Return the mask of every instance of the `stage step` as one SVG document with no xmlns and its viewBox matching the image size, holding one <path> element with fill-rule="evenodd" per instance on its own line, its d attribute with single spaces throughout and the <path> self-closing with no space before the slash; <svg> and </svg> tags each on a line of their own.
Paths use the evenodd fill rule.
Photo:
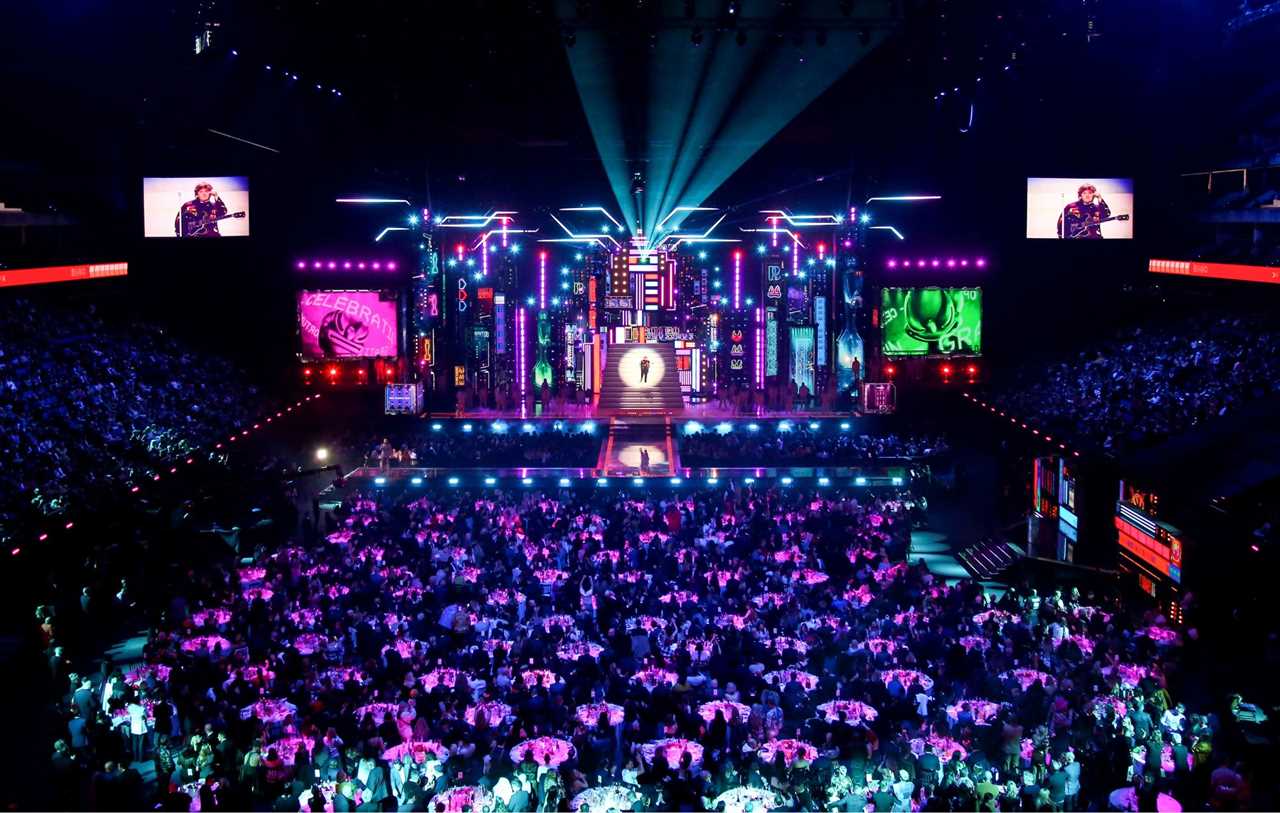
<svg viewBox="0 0 1280 813">
<path fill-rule="evenodd" d="M 628 415 L 636 416 L 655 415 L 672 415 L 682 412 L 684 405 L 680 387 L 673 344 L 668 343 L 638 343 L 634 344 L 615 344 L 608 347 L 601 392 L 597 406 L 597 414 L 603 416 Z M 642 373 L 641 359 L 650 361 L 647 376 Z"/>
<path fill-rule="evenodd" d="M 1009 544 L 1001 540 L 986 540 L 961 550 L 958 556 L 959 560 L 972 575 L 981 580 L 995 579 L 1005 572 L 1021 557 L 1022 553 Z"/>
</svg>

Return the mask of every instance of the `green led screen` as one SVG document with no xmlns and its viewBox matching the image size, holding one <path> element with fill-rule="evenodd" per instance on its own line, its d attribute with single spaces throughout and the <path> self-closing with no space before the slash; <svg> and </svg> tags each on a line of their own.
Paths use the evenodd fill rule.
<svg viewBox="0 0 1280 813">
<path fill-rule="evenodd" d="M 926 287 L 922 288 L 885 288 L 882 292 L 881 324 L 883 353 L 887 356 L 924 356 L 977 355 L 981 354 L 981 329 L 982 293 L 980 289 Z"/>
</svg>

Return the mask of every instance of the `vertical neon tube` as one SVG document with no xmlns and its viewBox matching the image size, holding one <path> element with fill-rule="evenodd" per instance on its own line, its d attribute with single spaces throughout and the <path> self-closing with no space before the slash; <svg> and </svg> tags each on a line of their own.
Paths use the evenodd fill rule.
<svg viewBox="0 0 1280 813">
<path fill-rule="evenodd" d="M 546 267 L 547 255 L 547 251 L 541 251 L 539 257 L 540 262 L 539 275 L 539 306 L 541 310 L 546 310 L 546 298 L 547 271 Z"/>
<path fill-rule="evenodd" d="M 464 258 L 464 245 L 460 243 L 456 245 L 456 253 L 458 262 L 461 263 Z"/>
<path fill-rule="evenodd" d="M 741 305 L 741 264 L 742 252 L 739 250 L 734 252 L 734 309 L 740 309 Z"/>
<path fill-rule="evenodd" d="M 793 262 L 792 273 L 794 274 L 799 268 L 799 243 L 798 239 L 793 239 Z"/>
<path fill-rule="evenodd" d="M 778 224 L 776 216 L 769 219 L 772 233 L 771 240 L 772 238 L 772 247 L 777 249 L 778 243 Z"/>
<path fill-rule="evenodd" d="M 516 371 L 522 414 L 524 409 L 526 385 L 525 368 L 525 308 L 519 307 L 516 314 L 516 347 L 517 367 Z"/>
<path fill-rule="evenodd" d="M 756 308 L 755 353 L 755 380 L 758 387 L 764 387 L 764 362 L 765 358 L 764 345 L 764 332 L 761 326 L 763 319 L 763 307 Z"/>
<path fill-rule="evenodd" d="M 508 228 L 508 222 L 510 218 L 505 216 L 501 218 L 502 229 L 501 232 L 501 242 L 503 249 L 507 248 Z"/>
<path fill-rule="evenodd" d="M 482 276 L 487 278 L 488 274 L 488 264 L 489 247 L 487 244 L 487 237 L 481 242 L 482 264 Z"/>
</svg>

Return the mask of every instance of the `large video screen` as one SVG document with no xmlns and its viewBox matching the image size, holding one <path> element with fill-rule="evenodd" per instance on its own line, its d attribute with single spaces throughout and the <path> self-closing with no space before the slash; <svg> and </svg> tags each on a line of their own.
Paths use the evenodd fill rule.
<svg viewBox="0 0 1280 813">
<path fill-rule="evenodd" d="M 151 238 L 206 239 L 224 237 L 244 237 L 250 234 L 248 178 L 243 176 L 205 176 L 199 177 L 143 178 L 144 237 Z"/>
<path fill-rule="evenodd" d="M 887 356 L 981 355 L 982 308 L 982 290 L 974 288 L 954 288 L 923 287 L 919 288 L 883 288 L 881 313 L 882 351 Z"/>
<path fill-rule="evenodd" d="M 1134 195 L 1133 180 L 1125 178 L 1027 178 L 1027 238 L 1062 239 L 1132 239 Z"/>
<path fill-rule="evenodd" d="M 298 295 L 299 324 L 303 360 L 314 360 L 371 357 L 393 357 L 397 355 L 397 303 L 393 295 L 386 296 L 380 291 L 351 291 L 324 290 L 320 291 L 300 291 Z"/>
</svg>

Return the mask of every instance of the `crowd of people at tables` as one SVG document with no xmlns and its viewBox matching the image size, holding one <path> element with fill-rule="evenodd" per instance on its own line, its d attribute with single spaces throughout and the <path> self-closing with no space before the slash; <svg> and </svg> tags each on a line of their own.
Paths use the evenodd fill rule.
<svg viewBox="0 0 1280 813">
<path fill-rule="evenodd" d="M 155 326 L 104 319 L 93 306 L 52 308 L 20 297 L 5 300 L 0 312 L 0 393 L 0 426 L 7 452 L 0 478 L 0 538 L 26 529 L 49 517 L 91 510 L 103 500 L 116 499 L 124 488 L 146 480 L 253 418 L 249 405 L 262 402 L 256 391 L 227 360 L 192 350 Z"/>
<path fill-rule="evenodd" d="M 1111 451 L 1123 451 L 1147 446 L 1203 425 L 1208 420 L 1236 412 L 1247 402 L 1280 392 L 1280 333 L 1275 328 L 1271 313 L 1260 316 L 1205 314 L 1156 326 L 1128 328 L 1111 340 L 1077 353 L 1073 359 L 1025 367 L 1011 384 L 993 393 L 993 401 L 1001 408 L 1047 432 Z"/>
<path fill-rule="evenodd" d="M 99 808 L 338 810 L 557 810 L 667 809 L 980 810 L 1169 809 L 1247 804 L 1249 785 L 1216 746 L 1222 722 L 1177 703 L 1180 648 L 1189 634 L 1153 613 L 1126 609 L 1112 596 L 1008 591 L 997 599 L 970 580 L 947 587 L 921 564 L 908 562 L 911 492 L 841 494 L 729 484 L 699 492 L 442 490 L 393 498 L 359 493 L 302 536 L 171 584 L 153 615 L 142 662 L 65 683 L 65 726 L 54 748 L 55 802 Z M 62 619 L 41 615 L 45 639 L 56 648 Z M 155 769 L 155 786 L 140 782 L 148 762 Z"/>
<path fill-rule="evenodd" d="M 355 445 L 363 451 L 366 465 L 382 467 L 400 466 L 419 467 L 513 467 L 524 466 L 557 467 L 591 466 L 597 462 L 601 439 L 599 435 L 577 427 L 533 433 L 521 431 L 519 424 L 508 426 L 501 432 L 494 431 L 488 423 L 476 424 L 471 432 L 462 432 L 456 421 L 447 431 L 424 433 L 420 429 L 388 432 L 379 438 L 366 436 Z"/>
</svg>

